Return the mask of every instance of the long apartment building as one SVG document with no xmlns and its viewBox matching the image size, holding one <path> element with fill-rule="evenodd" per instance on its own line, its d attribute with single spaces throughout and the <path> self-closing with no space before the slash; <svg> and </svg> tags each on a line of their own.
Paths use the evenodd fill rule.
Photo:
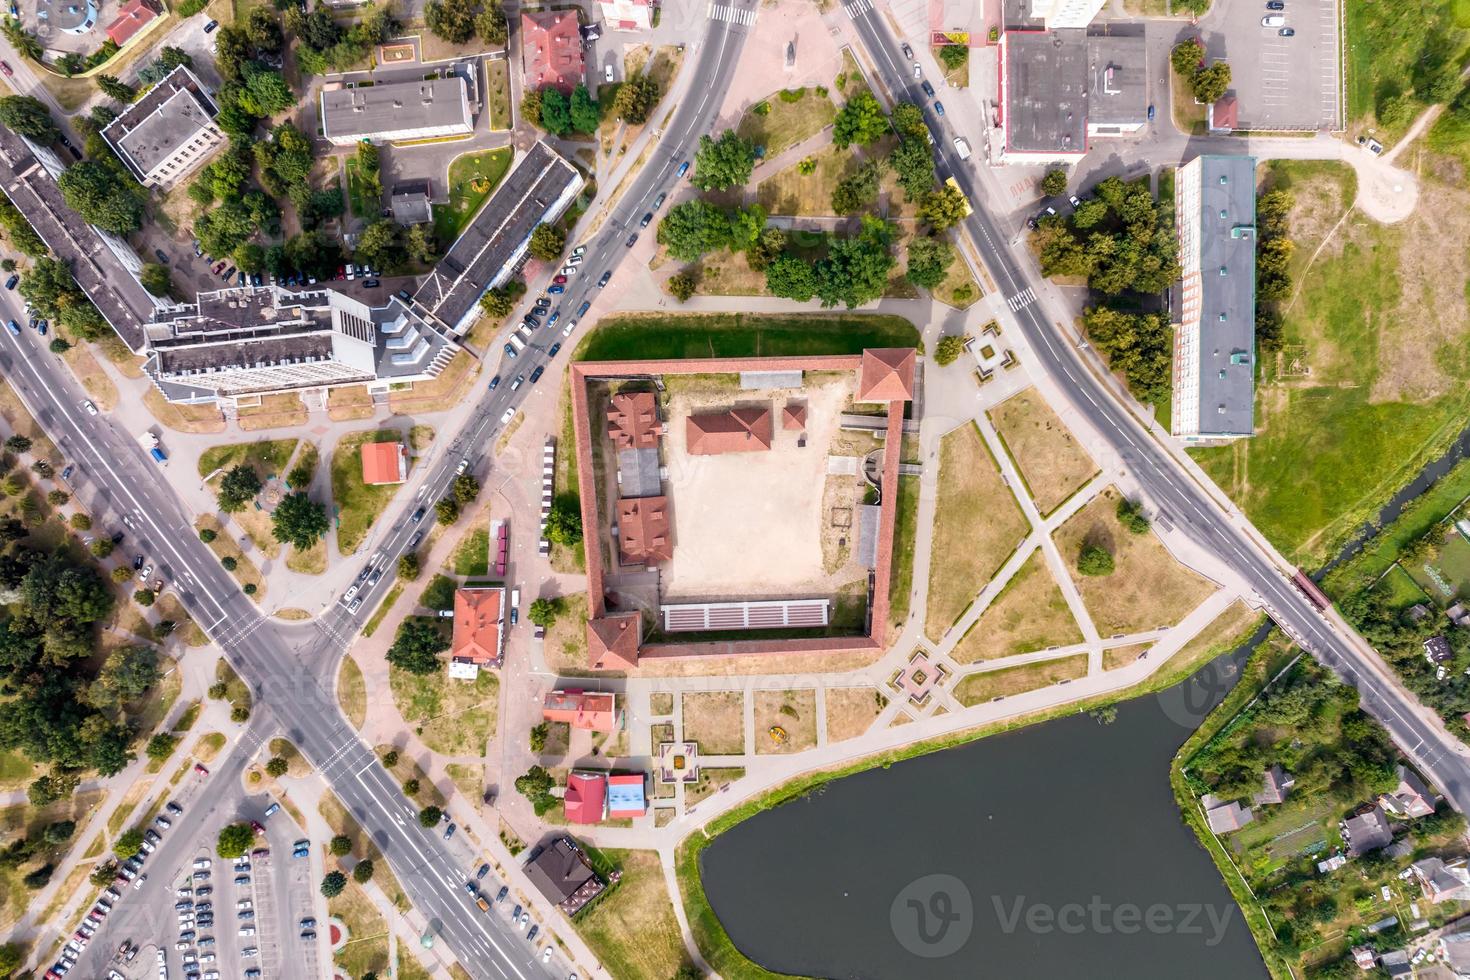
<svg viewBox="0 0 1470 980">
<path fill-rule="evenodd" d="M 1173 359 L 1172 434 L 1191 443 L 1222 441 L 1252 436 L 1255 366 L 1255 159 L 1247 156 L 1200 156 L 1179 169 L 1176 178 L 1176 222 L 1180 239 L 1182 290 Z"/>
</svg>

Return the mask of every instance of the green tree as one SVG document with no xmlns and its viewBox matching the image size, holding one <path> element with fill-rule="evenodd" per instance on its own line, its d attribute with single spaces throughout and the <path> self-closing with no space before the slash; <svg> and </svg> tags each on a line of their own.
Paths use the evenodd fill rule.
<svg viewBox="0 0 1470 980">
<path fill-rule="evenodd" d="M 567 546 L 574 546 L 582 542 L 583 530 L 580 508 L 575 498 L 563 494 L 554 501 L 547 519 L 546 533 L 548 540 Z"/>
<path fill-rule="evenodd" d="M 418 780 L 414 778 L 410 778 L 402 783 L 402 788 L 405 795 L 411 798 L 416 797 L 420 790 L 420 784 Z"/>
<path fill-rule="evenodd" d="M 723 132 L 717 140 L 707 135 L 702 136 L 694 159 L 694 175 L 691 181 L 695 186 L 705 191 L 722 190 L 734 186 L 743 186 L 749 179 L 754 169 L 755 145 L 732 130 Z"/>
<path fill-rule="evenodd" d="M 333 856 L 342 857 L 351 853 L 353 844 L 352 840 L 349 836 L 340 834 L 332 837 L 329 843 L 329 851 Z"/>
<path fill-rule="evenodd" d="M 135 828 L 131 828 L 121 833 L 113 843 L 113 853 L 121 860 L 126 860 L 136 855 L 141 851 L 144 838 L 142 832 Z"/>
<path fill-rule="evenodd" d="M 1195 71 L 1202 66 L 1205 54 L 1204 46 L 1198 38 L 1191 38 L 1180 42 L 1171 50 L 1170 59 L 1174 71 L 1186 79 L 1192 77 Z"/>
<path fill-rule="evenodd" d="M 531 605 L 527 616 L 533 624 L 543 627 L 550 627 L 554 622 L 561 609 L 561 599 L 553 597 L 542 597 L 534 600 Z"/>
<path fill-rule="evenodd" d="M 27 137 L 43 145 L 56 142 L 61 134 L 44 103 L 30 96 L 17 95 L 0 97 L 0 124 L 18 135 Z"/>
<path fill-rule="evenodd" d="M 1111 574 L 1114 569 L 1114 558 L 1109 551 L 1095 544 L 1084 543 L 1080 551 L 1077 563 L 1077 568 L 1082 574 L 1090 576 L 1105 576 Z"/>
<path fill-rule="evenodd" d="M 114 76 L 106 74 L 99 74 L 96 78 L 98 86 L 105 95 L 123 103 L 130 103 L 136 97 L 136 91 L 133 86 L 122 82 Z"/>
<path fill-rule="evenodd" d="M 112 885 L 118 877 L 118 866 L 113 860 L 109 859 L 95 867 L 89 876 L 89 883 L 95 887 L 102 888 Z M 0 976 L 4 976 L 4 971 L 0 969 Z"/>
<path fill-rule="evenodd" d="M 341 894 L 347 883 L 346 877 L 339 871 L 334 870 L 326 874 L 321 881 L 319 888 L 321 894 L 328 899 L 334 898 Z"/>
<path fill-rule="evenodd" d="M 766 289 L 771 295 L 801 302 L 811 301 L 816 292 L 816 274 L 812 264 L 798 257 L 783 255 L 774 260 L 766 269 Z"/>
<path fill-rule="evenodd" d="M 898 141 L 889 157 L 889 164 L 893 167 L 899 183 L 909 200 L 921 200 L 933 186 L 935 171 L 933 154 L 924 136 L 906 136 Z"/>
<path fill-rule="evenodd" d="M 891 121 L 894 130 L 904 138 L 917 136 L 927 141 L 928 128 L 924 120 L 922 109 L 913 103 L 901 102 L 895 105 Z"/>
<path fill-rule="evenodd" d="M 414 581 L 419 577 L 421 569 L 417 554 L 411 552 L 400 556 L 397 565 L 397 576 L 404 581 Z"/>
<path fill-rule="evenodd" d="M 955 362 L 964 351 L 964 338 L 957 336 L 945 336 L 939 340 L 935 348 L 934 357 L 935 362 L 941 366 L 946 366 Z"/>
<path fill-rule="evenodd" d="M 578 84 L 574 89 L 570 99 L 569 109 L 571 126 L 573 130 L 589 134 L 596 133 L 601 119 L 601 111 L 597 102 L 593 100 L 585 84 Z"/>
<path fill-rule="evenodd" d="M 1116 512 L 1117 519 L 1133 534 L 1144 534 L 1148 532 L 1151 525 L 1148 517 L 1143 512 L 1139 504 L 1124 497 L 1119 500 Z"/>
<path fill-rule="evenodd" d="M 69 206 L 88 223 L 119 235 L 126 235 L 141 228 L 144 215 L 143 202 L 134 190 L 138 185 L 120 178 L 116 167 L 83 159 L 64 170 L 57 180 L 57 184 Z"/>
<path fill-rule="evenodd" d="M 429 30 L 450 43 L 458 45 L 465 44 L 473 36 L 475 29 L 476 3 L 472 0 L 430 0 L 424 11 L 425 23 Z"/>
<path fill-rule="evenodd" d="M 293 467 L 287 475 L 286 481 L 289 488 L 295 491 L 304 491 L 309 488 L 314 478 L 314 468 L 304 459 Z"/>
<path fill-rule="evenodd" d="M 391 269 L 402 265 L 406 258 L 402 235 L 403 228 L 391 219 L 384 218 L 373 222 L 360 234 L 354 256 L 371 267 L 381 269 Z"/>
<path fill-rule="evenodd" d="M 43 832 L 43 838 L 47 846 L 54 847 L 59 845 L 70 839 L 74 835 L 76 828 L 75 822 L 70 820 L 64 820 L 48 824 Z"/>
<path fill-rule="evenodd" d="M 732 242 L 730 218 L 722 209 L 700 198 L 694 198 L 673 206 L 658 224 L 657 240 L 666 247 L 671 256 L 682 261 L 695 261 L 706 253 L 728 248 Z"/>
<path fill-rule="evenodd" d="M 486 43 L 503 46 L 508 42 L 508 22 L 500 3 L 496 0 L 490 0 L 476 17 L 475 22 L 476 31 Z"/>
<path fill-rule="evenodd" d="M 937 51 L 938 58 L 948 72 L 954 72 L 965 64 L 968 60 L 968 46 L 956 44 L 946 44 L 939 47 Z"/>
<path fill-rule="evenodd" d="M 836 214 L 849 214 L 867 208 L 877 200 L 882 172 L 882 166 L 879 160 L 871 160 L 852 174 L 840 180 L 834 188 L 831 197 L 831 205 Z"/>
<path fill-rule="evenodd" d="M 437 654 L 449 648 L 449 640 L 434 621 L 409 617 L 400 624 L 393 644 L 387 653 L 386 658 L 390 665 L 412 674 L 425 675 L 436 672 L 441 666 Z"/>
<path fill-rule="evenodd" d="M 614 115 L 631 125 L 640 125 L 646 122 L 661 98 L 662 93 L 659 82 L 646 72 L 639 72 L 626 79 L 619 87 L 613 101 L 612 110 Z"/>
<path fill-rule="evenodd" d="M 529 746 L 531 751 L 538 754 L 544 751 L 549 734 L 549 724 L 543 721 L 532 727 L 529 731 Z"/>
<path fill-rule="evenodd" d="M 94 678 L 86 687 L 85 703 L 100 710 L 115 710 L 142 697 L 162 677 L 157 654 L 152 647 L 132 646 L 118 649 L 109 654 Z"/>
<path fill-rule="evenodd" d="M 13 17 L 6 17 L 3 23 L 3 30 L 5 37 L 9 40 L 20 56 L 38 62 L 42 60 L 44 53 L 44 47 L 33 33 L 24 30 L 19 20 Z"/>
<path fill-rule="evenodd" d="M 517 790 L 530 801 L 537 816 L 541 816 L 556 804 L 556 800 L 550 793 L 555 784 L 553 777 L 542 766 L 536 765 L 531 767 L 526 773 L 516 779 L 514 784 Z"/>
<path fill-rule="evenodd" d="M 167 266 L 155 263 L 148 263 L 143 265 L 139 277 L 140 284 L 152 295 L 161 297 L 168 296 L 172 290 L 171 274 Z"/>
<path fill-rule="evenodd" d="M 352 872 L 353 880 L 360 884 L 364 884 L 372 878 L 374 870 L 374 864 L 372 860 L 368 858 L 363 858 L 354 867 Z"/>
<path fill-rule="evenodd" d="M 151 607 L 155 603 L 157 596 L 153 589 L 143 588 L 135 591 L 133 595 L 134 601 L 139 605 L 145 607 Z"/>
<path fill-rule="evenodd" d="M 681 272 L 670 277 L 667 283 L 669 293 L 681 302 L 685 302 L 693 296 L 697 288 L 697 282 L 693 274 L 686 272 Z"/>
<path fill-rule="evenodd" d="M 207 543 L 213 542 L 218 537 L 217 532 L 209 528 L 204 528 L 199 530 L 199 536 L 202 542 Z"/>
<path fill-rule="evenodd" d="M 1200 69 L 1194 75 L 1191 81 L 1191 86 L 1196 99 L 1205 104 L 1214 103 L 1224 96 L 1231 82 L 1231 69 L 1228 62 L 1219 61 Z"/>
<path fill-rule="evenodd" d="M 323 534 L 327 532 L 329 525 L 325 507 L 309 498 L 304 492 L 297 491 L 286 495 L 272 512 L 272 533 L 276 540 L 302 550 L 312 548 Z"/>
<path fill-rule="evenodd" d="M 937 231 L 945 230 L 963 220 L 968 209 L 968 204 L 963 194 L 957 188 L 947 184 L 926 195 L 916 214 L 920 220 L 926 222 Z"/>
<path fill-rule="evenodd" d="M 383 765 L 390 769 L 397 765 L 400 757 L 398 752 L 394 749 L 390 749 L 383 754 L 381 761 Z"/>
<path fill-rule="evenodd" d="M 24 876 L 22 882 L 25 887 L 33 891 L 41 889 L 49 883 L 54 873 L 54 864 L 46 863 Z"/>
<path fill-rule="evenodd" d="M 570 108 L 567 97 L 557 88 L 547 87 L 540 91 L 539 114 L 542 128 L 556 135 L 560 136 L 570 132 L 573 127 Z"/>
<path fill-rule="evenodd" d="M 429 805 L 421 809 L 419 815 L 419 821 L 421 825 L 426 828 L 433 828 L 439 823 L 443 812 L 436 806 Z"/>
<path fill-rule="evenodd" d="M 178 737 L 168 733 L 159 733 L 152 736 L 146 746 L 145 753 L 149 759 L 160 762 L 167 760 L 172 754 L 178 743 Z"/>
<path fill-rule="evenodd" d="M 4 448 L 8 451 L 19 455 L 29 452 L 33 444 L 29 438 L 20 434 L 13 434 L 6 439 L 4 443 Z"/>
<path fill-rule="evenodd" d="M 238 464 L 225 473 L 221 480 L 217 494 L 217 502 L 220 509 L 227 513 L 237 513 L 244 510 L 260 491 L 262 487 L 259 477 L 253 467 L 247 464 Z"/>
<path fill-rule="evenodd" d="M 891 127 L 879 101 L 868 89 L 864 88 L 846 101 L 834 120 L 833 141 L 839 148 L 845 149 L 852 144 L 867 145 L 886 134 Z"/>
<path fill-rule="evenodd" d="M 910 241 L 907 252 L 908 263 L 905 276 L 914 285 L 933 290 L 942 282 L 955 259 L 955 251 L 948 241 L 934 237 L 917 237 Z"/>
<path fill-rule="evenodd" d="M 216 853 L 221 858 L 230 860 L 244 856 L 248 851 L 253 841 L 253 832 L 251 826 L 247 823 L 236 823 L 227 825 L 220 830 L 217 838 Z"/>
<path fill-rule="evenodd" d="M 565 232 L 553 225 L 543 223 L 537 225 L 533 230 L 529 245 L 530 254 L 537 259 L 550 262 L 558 260 L 564 251 L 566 243 Z"/>
<path fill-rule="evenodd" d="M 268 775 L 273 778 L 280 778 L 286 775 L 289 770 L 289 764 L 285 758 L 277 755 L 270 758 L 265 765 L 265 770 Z"/>
<path fill-rule="evenodd" d="M 1065 193 L 1068 181 L 1067 172 L 1059 167 L 1047 171 L 1042 180 L 1041 187 L 1043 194 L 1050 196 L 1056 196 Z"/>
<path fill-rule="evenodd" d="M 468 473 L 457 475 L 451 486 L 451 492 L 455 500 L 461 504 L 468 504 L 475 500 L 481 491 L 481 484 L 476 478 Z"/>
<path fill-rule="evenodd" d="M 266 119 L 294 105 L 297 99 L 289 84 L 280 72 L 262 67 L 252 62 L 245 65 L 242 71 L 243 81 L 239 88 L 229 89 L 237 105 L 244 111 L 257 118 Z"/>
<path fill-rule="evenodd" d="M 444 497 L 435 503 L 436 520 L 442 526 L 449 526 L 456 522 L 460 514 L 460 504 L 452 497 Z"/>
</svg>

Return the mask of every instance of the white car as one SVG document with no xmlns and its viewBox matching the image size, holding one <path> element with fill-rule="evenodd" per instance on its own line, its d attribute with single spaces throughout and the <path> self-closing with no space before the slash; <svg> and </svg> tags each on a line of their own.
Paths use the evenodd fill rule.
<svg viewBox="0 0 1470 980">
<path fill-rule="evenodd" d="M 90 416 L 97 416 L 99 413 L 97 408 L 93 402 L 89 400 L 82 402 L 83 407 Z"/>
<path fill-rule="evenodd" d="M 456 475 L 464 475 L 469 468 L 470 464 L 470 460 L 467 458 L 463 458 L 456 467 Z"/>
<path fill-rule="evenodd" d="M 614 80 L 614 69 L 612 64 L 608 63 L 605 67 L 604 75 L 606 83 L 612 83 Z"/>
<path fill-rule="evenodd" d="M 516 409 L 512 406 L 504 412 L 500 419 L 500 423 L 503 425 L 509 423 L 516 413 Z"/>
<path fill-rule="evenodd" d="M 1261 23 L 1262 27 L 1279 28 L 1285 24 L 1285 19 L 1284 15 L 1278 14 L 1271 14 L 1262 18 Z"/>
</svg>

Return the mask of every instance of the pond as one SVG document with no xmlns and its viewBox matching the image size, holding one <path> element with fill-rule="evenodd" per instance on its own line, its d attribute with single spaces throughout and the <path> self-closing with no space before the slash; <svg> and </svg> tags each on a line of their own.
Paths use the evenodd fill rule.
<svg viewBox="0 0 1470 980">
<path fill-rule="evenodd" d="M 759 814 L 723 834 L 702 852 L 702 872 L 708 899 L 737 947 L 752 960 L 773 971 L 809 976 L 882 978 L 1109 977 L 1227 980 L 1268 976 L 1251 934 L 1215 866 L 1178 813 L 1167 775 L 1173 755 L 1233 683 L 1245 655 L 1240 651 L 1209 664 L 1190 679 L 1160 694 L 1120 704 L 1110 725 L 1080 714 L 837 780 L 805 798 Z"/>
</svg>

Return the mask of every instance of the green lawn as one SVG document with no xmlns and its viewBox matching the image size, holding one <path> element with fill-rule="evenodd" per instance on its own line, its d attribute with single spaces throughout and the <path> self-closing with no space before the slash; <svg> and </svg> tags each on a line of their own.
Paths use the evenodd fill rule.
<svg viewBox="0 0 1470 980">
<path fill-rule="evenodd" d="M 503 59 L 485 61 L 487 76 L 488 95 L 487 99 L 490 115 L 490 129 L 495 130 L 509 130 L 513 123 L 507 60 Z"/>
<path fill-rule="evenodd" d="M 510 169 L 513 157 L 513 149 L 506 147 L 469 153 L 456 158 L 450 165 L 448 171 L 449 203 L 433 206 L 435 233 L 442 246 L 446 248 L 459 236 Z"/>
<path fill-rule="evenodd" d="M 333 502 L 339 510 L 337 540 L 339 552 L 344 555 L 353 553 L 368 533 L 377 518 L 387 506 L 399 488 L 397 484 L 368 486 L 362 480 L 361 446 L 365 443 L 381 441 L 401 441 L 401 434 L 394 430 L 372 430 L 351 435 L 341 440 L 333 453 L 331 464 Z"/>
<path fill-rule="evenodd" d="M 655 851 L 605 849 L 600 855 L 622 871 L 622 877 L 609 893 L 575 921 L 577 931 L 612 975 L 624 980 L 666 980 L 677 972 L 686 959 L 678 924 L 661 869 L 658 855 Z"/>
<path fill-rule="evenodd" d="M 204 451 L 199 460 L 199 476 L 203 478 L 220 469 L 228 469 L 243 463 L 252 466 L 263 479 L 281 474 L 299 442 L 295 438 L 245 443 L 234 443 L 214 446 Z"/>
<path fill-rule="evenodd" d="M 892 572 L 889 591 L 890 603 L 890 624 L 896 632 L 908 618 L 912 589 L 914 549 L 917 527 L 918 491 L 918 476 L 900 476 L 899 481 L 894 538 Z"/>
<path fill-rule="evenodd" d="M 903 317 L 880 314 L 692 314 L 631 314 L 606 318 L 580 344 L 574 356 L 576 360 L 599 361 L 641 358 L 667 359 L 790 355 L 855 354 L 866 348 L 922 346 L 916 328 Z"/>
<path fill-rule="evenodd" d="M 1433 0 L 1418 4 L 1387 4 L 1358 0 L 1345 3 L 1345 29 L 1348 40 L 1345 65 L 1349 124 L 1370 114 L 1387 98 L 1411 88 L 1423 89 L 1427 83 L 1416 76 L 1428 67 L 1444 65 L 1449 71 L 1463 59 L 1470 36 L 1470 5 L 1461 0 Z"/>
<path fill-rule="evenodd" d="M 450 680 L 443 670 L 427 675 L 416 675 L 390 667 L 390 686 L 395 703 L 405 721 L 419 729 L 421 739 L 429 750 L 449 755 L 483 755 L 486 741 L 495 733 L 498 704 L 498 679 L 491 671 L 481 671 L 474 682 Z"/>
<path fill-rule="evenodd" d="M 451 561 L 454 573 L 460 576 L 484 576 L 488 574 L 488 529 L 484 527 L 477 527 L 466 535 L 459 543 L 452 557 Z"/>
<path fill-rule="evenodd" d="M 774 93 L 768 99 L 747 111 L 738 126 L 738 134 L 765 148 L 765 157 L 770 158 L 814 135 L 833 122 L 837 111 L 829 96 L 812 89 L 803 88 Z M 770 110 L 763 115 L 755 110 L 759 106 L 767 106 Z"/>
<path fill-rule="evenodd" d="M 1387 597 L 1389 604 L 1396 609 L 1403 609 L 1418 603 L 1429 602 L 1429 597 L 1413 577 L 1400 566 L 1395 564 L 1379 582 L 1375 588 Z"/>
<path fill-rule="evenodd" d="M 1298 241 L 1293 273 L 1301 279 L 1301 293 L 1284 316 L 1285 343 L 1303 349 L 1311 374 L 1284 379 L 1273 378 L 1274 363 L 1266 358 L 1257 392 L 1257 434 L 1233 446 L 1192 451 L 1195 459 L 1281 551 L 1300 564 L 1315 565 L 1331 554 L 1430 459 L 1439 456 L 1463 425 L 1470 400 L 1463 382 L 1444 395 L 1417 400 L 1383 397 L 1375 390 L 1384 360 L 1423 345 L 1414 309 L 1423 299 L 1404 295 L 1400 284 L 1401 250 L 1415 257 L 1424 246 L 1399 226 L 1381 226 L 1356 213 L 1349 217 L 1303 279 L 1300 268 L 1316 248 L 1316 241 Z M 1352 200 L 1351 174 L 1340 164 L 1277 162 L 1270 167 L 1271 181 L 1288 185 L 1299 200 L 1316 193 L 1326 182 L 1341 181 L 1340 200 Z M 1444 371 L 1456 370 L 1460 360 L 1454 350 L 1429 351 Z M 1316 219 L 1324 230 L 1335 222 L 1336 214 Z"/>
<path fill-rule="evenodd" d="M 374 200 L 370 190 L 362 178 L 357 160 L 353 157 L 344 161 L 347 178 L 348 195 L 351 211 L 355 216 L 370 221 L 379 217 L 382 209 L 382 199 Z"/>
</svg>

